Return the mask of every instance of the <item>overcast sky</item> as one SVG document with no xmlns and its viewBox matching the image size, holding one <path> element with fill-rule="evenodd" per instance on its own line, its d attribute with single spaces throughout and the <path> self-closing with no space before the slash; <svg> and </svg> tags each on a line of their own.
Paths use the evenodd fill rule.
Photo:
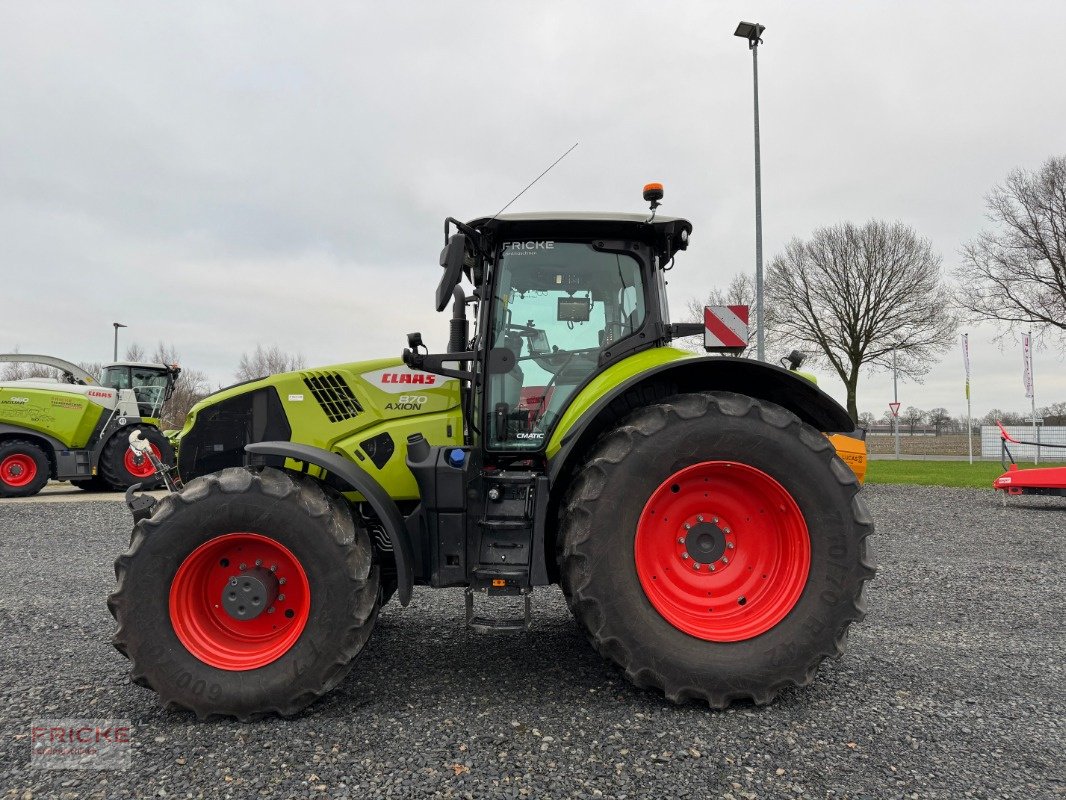
<svg viewBox="0 0 1066 800">
<path fill-rule="evenodd" d="M 754 266 L 751 58 L 745 43 L 731 35 L 740 17 L 767 25 L 760 61 L 765 249 L 768 261 L 791 238 L 843 220 L 900 219 L 930 239 L 949 269 L 958 262 L 959 247 L 984 227 L 984 195 L 1014 167 L 1037 168 L 1051 155 L 1066 155 L 1066 3 L 707 3 L 703 2 L 369 3 L 59 3 L 0 0 L 0 351 L 13 347 L 78 360 L 108 360 L 114 320 L 127 323 L 121 341 L 173 342 L 186 366 L 206 371 L 214 384 L 229 383 L 241 354 L 261 342 L 304 354 L 309 366 L 399 354 L 408 331 L 421 330 L 431 347 L 444 348 L 447 317 L 431 312 L 444 217 L 492 214 L 573 143 L 582 144 L 510 210 L 642 210 L 641 186 L 652 179 L 666 185 L 664 212 L 692 220 L 693 242 L 669 275 L 673 308 Z M 993 407 L 1024 409 L 1020 344 L 995 344 L 992 331 L 970 326 L 976 416 Z M 961 357 L 956 347 L 921 386 L 901 385 L 903 404 L 964 410 Z M 1037 405 L 1066 399 L 1066 368 L 1061 351 L 1047 347 L 1036 354 Z M 880 414 L 891 397 L 891 378 L 881 373 L 860 381 L 859 408 Z M 823 371 L 820 385 L 843 401 L 843 385 Z"/>
</svg>

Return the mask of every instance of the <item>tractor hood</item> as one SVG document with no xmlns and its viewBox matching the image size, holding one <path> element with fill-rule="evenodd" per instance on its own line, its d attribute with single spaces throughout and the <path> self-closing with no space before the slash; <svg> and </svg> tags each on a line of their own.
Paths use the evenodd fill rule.
<svg viewBox="0 0 1066 800">
<path fill-rule="evenodd" d="M 429 415 L 457 415 L 460 399 L 458 380 L 411 369 L 395 358 L 324 366 L 275 375 L 231 386 L 204 399 L 192 409 L 178 438 L 179 448 L 179 468 L 184 479 L 232 465 L 246 444 L 265 441 L 297 441 L 330 451 L 343 450 L 391 430 L 398 431 L 410 420 L 423 420 Z M 406 439 L 398 433 L 389 437 L 390 452 L 399 452 Z"/>
</svg>

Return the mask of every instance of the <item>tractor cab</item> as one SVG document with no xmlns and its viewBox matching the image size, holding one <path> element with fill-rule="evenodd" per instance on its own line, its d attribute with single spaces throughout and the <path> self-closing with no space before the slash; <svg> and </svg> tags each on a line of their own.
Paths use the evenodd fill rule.
<svg viewBox="0 0 1066 800">
<path fill-rule="evenodd" d="M 542 452 L 570 400 L 606 368 L 640 351 L 663 345 L 675 335 L 703 334 L 703 325 L 670 326 L 664 277 L 677 251 L 686 249 L 692 226 L 685 219 L 634 214 L 538 213 L 502 215 L 463 223 L 449 219 L 459 230 L 449 237 L 440 259 L 445 271 L 437 291 L 439 311 L 453 298 L 452 336 L 446 356 L 420 354 L 421 336 L 411 334 L 412 349 L 405 352 L 405 362 L 414 368 L 460 377 L 467 382 L 466 405 L 472 444 L 480 444 L 486 453 L 527 457 Z M 470 340 L 466 306 L 473 304 L 476 333 Z M 469 299 L 459 285 L 464 273 L 475 286 Z M 471 368 L 456 371 L 447 367 L 457 361 Z"/>
<path fill-rule="evenodd" d="M 137 402 L 139 413 L 142 418 L 159 418 L 164 403 L 173 395 L 175 382 L 181 371 L 177 365 L 169 365 L 133 362 L 116 362 L 103 367 L 101 385 L 118 390 L 132 389 Z"/>
</svg>

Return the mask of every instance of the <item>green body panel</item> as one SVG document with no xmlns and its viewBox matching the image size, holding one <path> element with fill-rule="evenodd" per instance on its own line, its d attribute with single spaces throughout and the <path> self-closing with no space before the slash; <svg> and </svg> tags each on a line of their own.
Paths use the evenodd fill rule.
<svg viewBox="0 0 1066 800">
<path fill-rule="evenodd" d="M 194 427 L 198 412 L 229 398 L 270 386 L 276 389 L 291 430 L 291 440 L 341 454 L 372 475 L 394 500 L 418 499 L 418 491 L 414 477 L 405 464 L 407 436 L 419 432 L 433 445 L 462 444 L 463 426 L 460 404 L 460 386 L 457 380 L 426 373 L 413 373 L 398 359 L 392 358 L 328 366 L 277 375 L 237 386 L 212 395 L 193 407 L 178 438 Z M 351 389 L 362 409 L 355 417 L 331 422 L 304 380 L 328 373 L 337 374 Z M 396 449 L 380 470 L 360 444 L 383 433 L 389 433 Z M 404 376 L 427 383 L 403 383 Z M 285 465 L 297 469 L 297 463 L 290 460 Z"/>
<path fill-rule="evenodd" d="M 0 424 L 14 425 L 57 439 L 70 449 L 85 448 L 104 410 L 84 395 L 49 389 L 13 387 L 9 385 L 0 387 Z"/>
<path fill-rule="evenodd" d="M 568 432 L 589 410 L 598 400 L 619 384 L 647 370 L 660 365 L 683 359 L 696 357 L 695 354 L 666 346 L 641 351 L 612 365 L 594 377 L 570 402 L 555 428 L 547 445 L 546 454 L 550 460 L 557 455 L 561 447 L 562 440 Z"/>
</svg>

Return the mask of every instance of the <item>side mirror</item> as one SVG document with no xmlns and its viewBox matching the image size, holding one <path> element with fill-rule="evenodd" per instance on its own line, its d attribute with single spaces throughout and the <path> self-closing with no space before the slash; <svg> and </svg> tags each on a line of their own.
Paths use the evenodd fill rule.
<svg viewBox="0 0 1066 800">
<path fill-rule="evenodd" d="M 467 238 L 465 234 L 457 233 L 450 237 L 440 256 L 440 265 L 445 269 L 436 292 L 436 304 L 438 312 L 443 311 L 451 298 L 453 290 L 460 280 L 466 255 Z"/>
</svg>

